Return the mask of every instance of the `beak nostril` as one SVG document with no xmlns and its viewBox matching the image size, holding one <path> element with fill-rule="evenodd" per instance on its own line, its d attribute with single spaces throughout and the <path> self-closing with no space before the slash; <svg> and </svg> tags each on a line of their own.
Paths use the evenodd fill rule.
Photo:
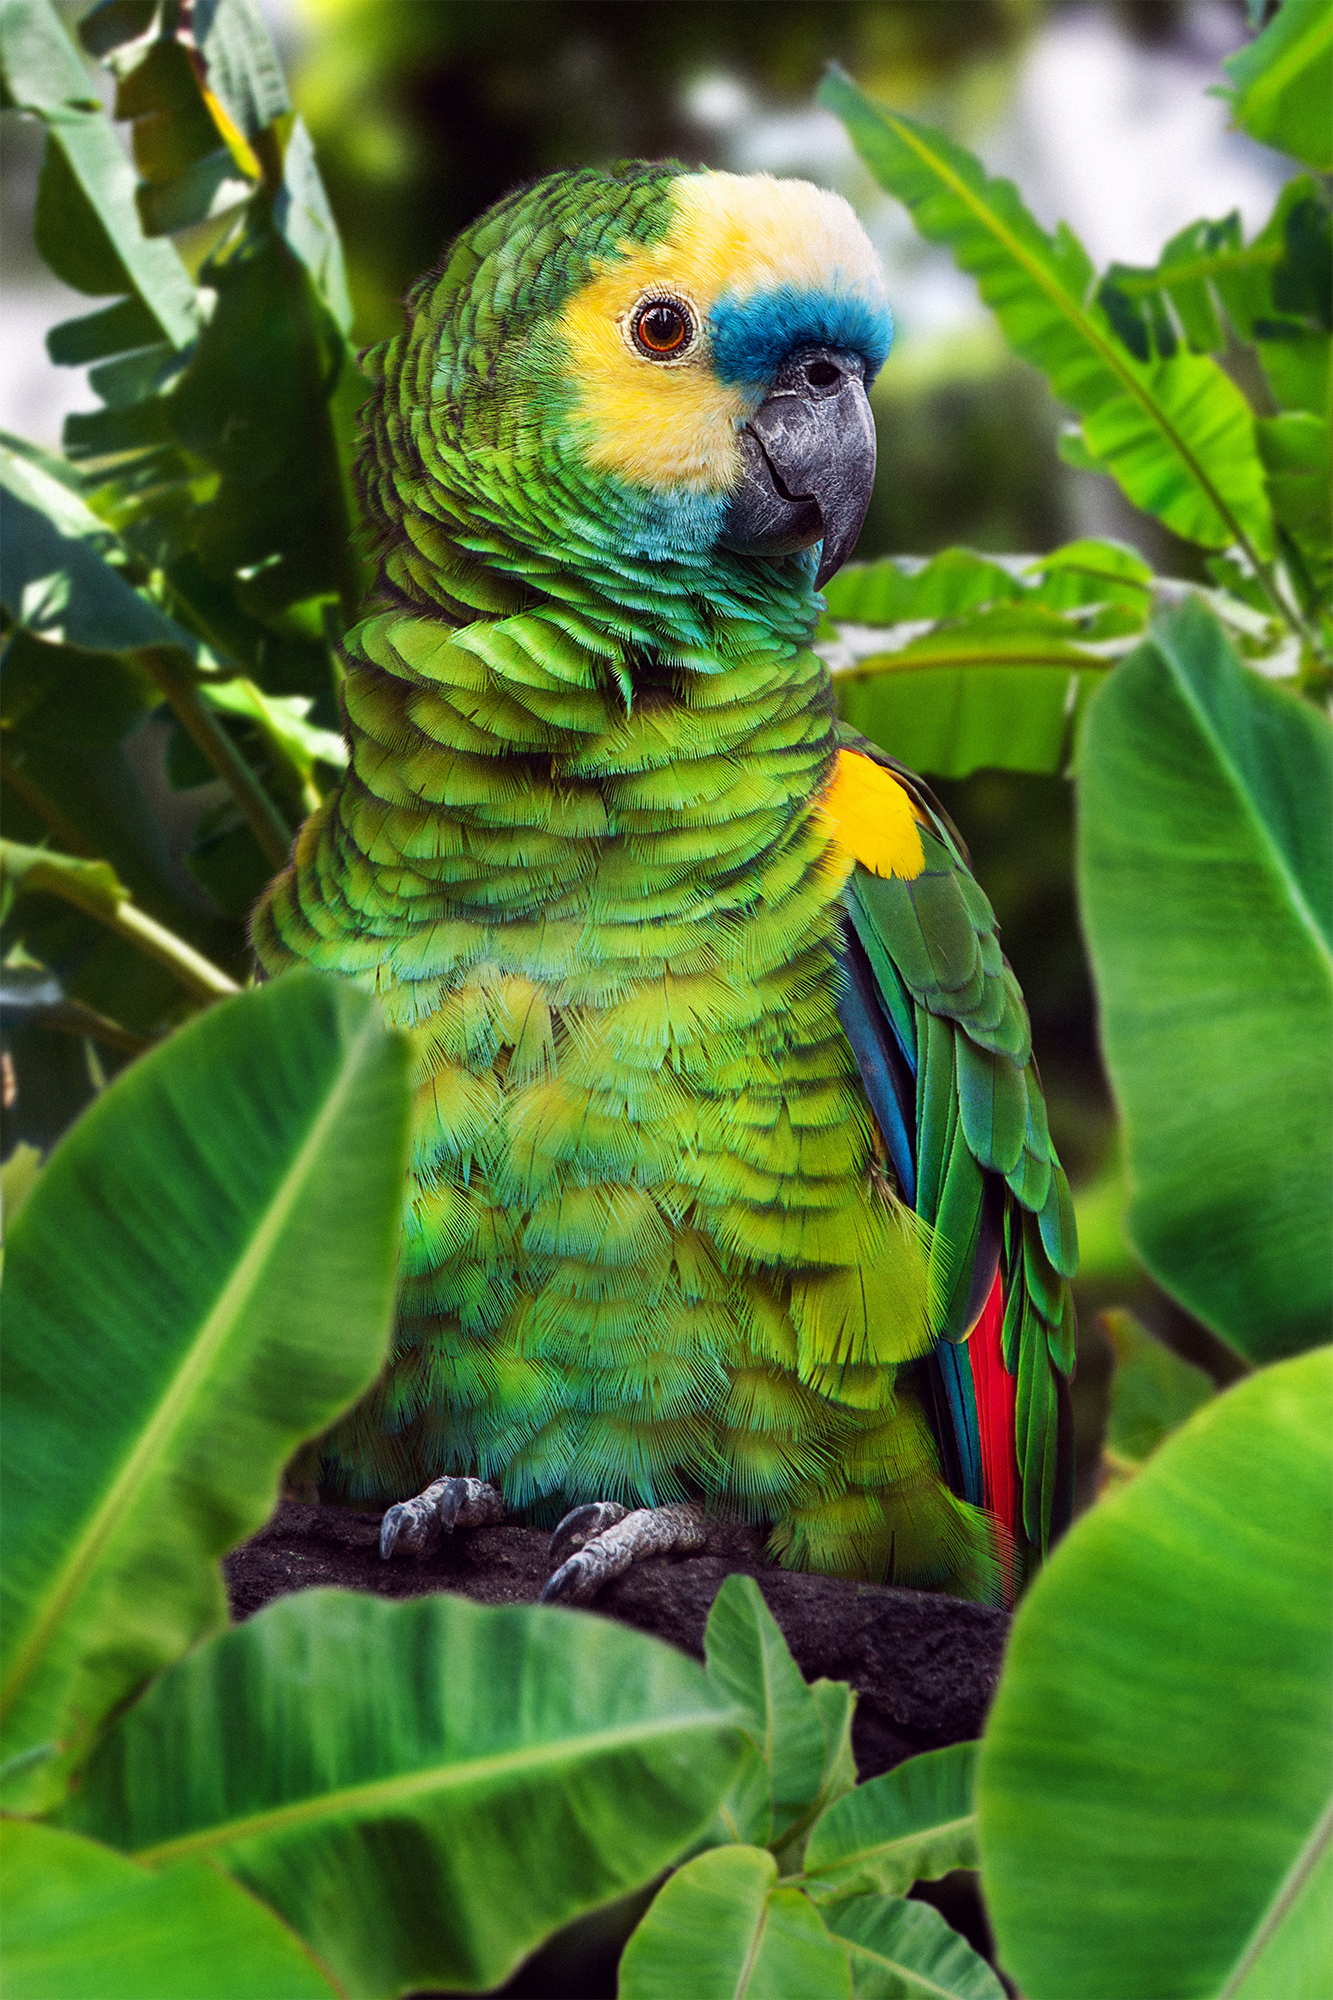
<svg viewBox="0 0 1333 2000">
<path fill-rule="evenodd" d="M 857 355 L 815 347 L 793 356 L 776 377 L 769 394 L 751 414 L 739 434 L 740 464 L 718 541 L 721 547 L 765 560 L 777 560 L 822 542 L 814 583 L 818 590 L 850 554 L 870 502 L 875 466 L 874 423 Z"/>
</svg>

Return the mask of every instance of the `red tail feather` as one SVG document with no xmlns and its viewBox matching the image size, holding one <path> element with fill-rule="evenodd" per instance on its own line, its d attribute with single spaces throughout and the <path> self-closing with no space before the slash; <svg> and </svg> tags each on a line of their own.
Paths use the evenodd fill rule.
<svg viewBox="0 0 1333 2000">
<path fill-rule="evenodd" d="M 1015 1535 L 1022 1530 L 1019 1509 L 1019 1478 L 1015 1446 L 1016 1380 L 1003 1366 L 1001 1339 L 1005 1302 L 999 1272 L 968 1343 L 977 1409 L 986 1507 Z"/>
</svg>

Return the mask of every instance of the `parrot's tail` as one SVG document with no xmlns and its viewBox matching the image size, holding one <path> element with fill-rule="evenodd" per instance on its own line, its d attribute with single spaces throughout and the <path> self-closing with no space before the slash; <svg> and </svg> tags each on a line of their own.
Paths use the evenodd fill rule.
<svg viewBox="0 0 1333 2000">
<path fill-rule="evenodd" d="M 983 1504 L 1013 1529 L 1018 1526 L 1019 1477 L 1015 1444 L 1017 1379 L 1005 1369 L 1001 1340 L 1004 1311 L 1002 1279 L 997 1271 L 989 1296 L 968 1343 L 975 1392 L 983 1485 Z"/>
<path fill-rule="evenodd" d="M 997 1272 L 985 1306 L 967 1344 L 973 1382 L 982 1476 L 982 1504 L 1006 1533 L 999 1540 L 997 1552 L 1004 1578 L 1006 1602 L 1012 1601 L 1015 1589 L 1013 1537 L 1021 1530 L 1019 1474 L 1015 1444 L 1017 1378 L 1006 1370 L 1001 1346 L 1005 1303 L 1001 1275 Z"/>
</svg>

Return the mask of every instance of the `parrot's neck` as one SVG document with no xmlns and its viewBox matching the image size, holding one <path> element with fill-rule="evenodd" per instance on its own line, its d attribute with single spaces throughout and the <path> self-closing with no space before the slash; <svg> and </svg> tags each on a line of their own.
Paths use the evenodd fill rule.
<svg viewBox="0 0 1333 2000">
<path fill-rule="evenodd" d="M 708 655 L 689 645 L 647 654 L 595 609 L 547 603 L 525 612 L 458 625 L 426 604 L 375 612 L 349 634 L 344 699 L 351 756 L 344 785 L 302 831 L 296 856 L 304 956 L 344 971 L 373 971 L 381 988 L 424 982 L 423 1006 L 442 981 L 481 961 L 521 969 L 589 999 L 632 980 L 716 966 L 727 926 L 744 917 L 747 978 L 825 940 L 847 864 L 812 806 L 828 782 L 835 754 L 831 685 L 825 664 L 807 647 L 751 623 L 713 614 Z M 264 913 L 255 932 L 263 956 Z"/>
<path fill-rule="evenodd" d="M 380 590 L 388 599 L 457 625 L 527 610 L 575 614 L 595 651 L 629 657 L 637 654 L 711 673 L 731 659 L 751 656 L 757 647 L 788 649 L 810 641 L 822 604 L 814 586 L 818 555 L 812 548 L 769 561 L 728 551 L 716 543 L 725 509 L 717 499 L 700 500 L 692 508 L 679 496 L 665 522 L 617 488 L 615 505 L 601 517 L 591 501 L 571 517 L 539 522 L 523 539 L 504 527 L 476 494 L 465 502 L 443 493 L 438 483 L 422 493 L 422 507 L 390 517 L 380 508 Z M 595 488 L 597 499 L 607 505 L 607 492 Z"/>
</svg>

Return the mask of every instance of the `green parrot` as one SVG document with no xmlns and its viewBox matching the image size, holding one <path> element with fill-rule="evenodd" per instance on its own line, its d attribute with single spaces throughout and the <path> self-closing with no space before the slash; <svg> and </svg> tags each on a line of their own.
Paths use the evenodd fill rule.
<svg viewBox="0 0 1333 2000">
<path fill-rule="evenodd" d="M 836 721 L 828 667 L 811 647 L 821 585 L 851 552 L 869 500 L 876 448 L 867 390 L 893 338 L 881 270 L 847 203 L 805 182 L 632 162 L 611 172 L 563 171 L 515 191 L 465 231 L 407 297 L 404 330 L 368 354 L 360 476 L 379 577 L 345 649 L 346 774 L 308 821 L 253 918 L 254 949 L 269 974 L 305 961 L 370 986 L 416 1047 L 415 1124 L 393 1355 L 377 1386 L 321 1445 L 324 1489 L 384 1506 L 384 1554 L 514 1509 L 557 1526 L 548 1596 L 583 1597 L 640 1554 L 701 1545 L 710 1513 L 761 1521 L 782 1564 L 992 1598 L 1010 1593 L 1070 1514 L 1073 1210 L 1047 1127 L 1025 1007 L 959 836 L 918 778 Z"/>
</svg>

